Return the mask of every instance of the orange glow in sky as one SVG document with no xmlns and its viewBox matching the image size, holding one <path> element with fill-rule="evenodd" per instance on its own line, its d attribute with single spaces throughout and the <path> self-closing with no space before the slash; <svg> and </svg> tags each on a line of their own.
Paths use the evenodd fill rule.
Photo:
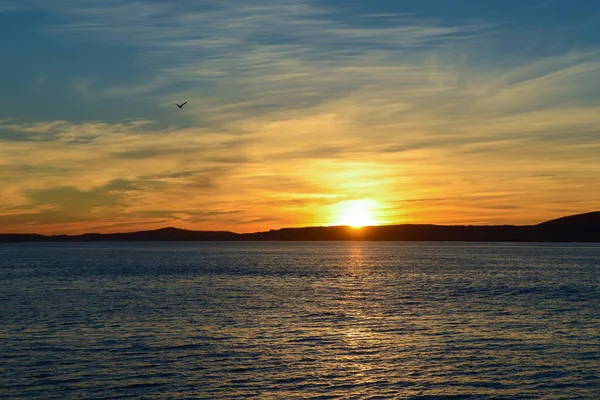
<svg viewBox="0 0 600 400">
<path fill-rule="evenodd" d="M 377 225 L 378 223 L 374 213 L 374 202 L 367 200 L 355 200 L 342 203 L 340 208 L 338 221 L 339 225 L 347 225 L 353 228 L 360 228 L 364 226 L 368 226 Z"/>
</svg>

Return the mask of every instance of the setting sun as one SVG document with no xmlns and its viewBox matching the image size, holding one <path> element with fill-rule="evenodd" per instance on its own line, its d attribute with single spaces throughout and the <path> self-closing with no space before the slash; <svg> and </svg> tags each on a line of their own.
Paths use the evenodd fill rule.
<svg viewBox="0 0 600 400">
<path fill-rule="evenodd" d="M 341 225 L 347 225 L 353 228 L 359 228 L 370 225 L 376 225 L 377 223 L 374 216 L 374 207 L 373 202 L 366 200 L 355 200 L 353 201 L 344 202 L 341 208 L 338 223 Z"/>
</svg>

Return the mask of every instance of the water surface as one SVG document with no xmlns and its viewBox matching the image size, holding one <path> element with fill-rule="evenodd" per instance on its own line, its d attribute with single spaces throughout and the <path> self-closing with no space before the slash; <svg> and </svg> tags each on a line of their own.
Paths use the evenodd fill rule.
<svg viewBox="0 0 600 400">
<path fill-rule="evenodd" d="M 102 243 L 0 244 L 0 399 L 237 399 L 246 398 L 271 399 L 304 398 L 337 399 L 597 399 L 600 388 L 600 244 L 508 244 L 335 242 L 331 243 Z"/>
</svg>

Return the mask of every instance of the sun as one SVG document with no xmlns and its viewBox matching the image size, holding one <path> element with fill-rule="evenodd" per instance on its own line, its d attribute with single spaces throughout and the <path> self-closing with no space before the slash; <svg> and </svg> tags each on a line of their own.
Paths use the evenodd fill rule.
<svg viewBox="0 0 600 400">
<path fill-rule="evenodd" d="M 366 200 L 354 200 L 341 203 L 340 206 L 338 225 L 346 225 L 356 229 L 366 226 L 375 225 L 377 224 L 374 213 L 374 205 L 372 201 Z"/>
</svg>

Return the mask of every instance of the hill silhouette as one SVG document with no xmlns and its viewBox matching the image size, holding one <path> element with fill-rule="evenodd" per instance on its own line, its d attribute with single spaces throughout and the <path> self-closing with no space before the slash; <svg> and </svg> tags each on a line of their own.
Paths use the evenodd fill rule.
<svg viewBox="0 0 600 400">
<path fill-rule="evenodd" d="M 195 231 L 168 227 L 155 230 L 107 234 L 91 233 L 79 235 L 60 235 L 48 236 L 36 234 L 0 234 L 0 242 L 63 242 L 67 241 L 88 242 L 115 241 L 338 241 L 353 240 L 376 241 L 457 241 L 480 242 L 600 242 L 600 211 L 563 217 L 538 224 L 525 226 L 503 225 L 478 226 L 472 225 L 449 225 L 413 224 L 378 226 L 372 226 L 355 229 L 345 226 L 286 228 L 261 232 L 240 234 L 227 231 Z"/>
<path fill-rule="evenodd" d="M 562 217 L 548 221 L 538 224 L 538 226 L 596 226 L 600 225 L 600 211 L 596 211 L 598 212 L 593 212 Z"/>
</svg>

